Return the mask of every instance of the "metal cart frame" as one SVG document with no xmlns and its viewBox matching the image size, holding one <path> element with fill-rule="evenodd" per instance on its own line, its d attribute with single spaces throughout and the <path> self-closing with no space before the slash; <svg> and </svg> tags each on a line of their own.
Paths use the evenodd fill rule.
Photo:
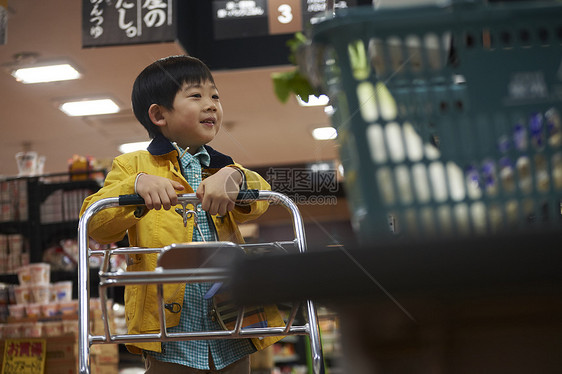
<svg viewBox="0 0 562 374">
<path fill-rule="evenodd" d="M 163 283 L 176 283 L 221 282 L 229 279 L 230 269 L 226 267 L 204 267 L 181 269 L 166 269 L 160 266 L 151 272 L 110 272 L 110 256 L 120 254 L 136 254 L 159 253 L 159 259 L 172 250 L 187 250 L 212 246 L 231 249 L 235 251 L 253 244 L 239 245 L 229 242 L 211 242 L 175 244 L 161 248 L 144 248 L 132 247 L 103 250 L 93 250 L 89 249 L 88 224 L 93 215 L 106 208 L 128 205 L 144 205 L 144 201 L 137 194 L 99 200 L 86 209 L 79 222 L 78 233 L 79 256 L 78 271 L 79 325 L 78 345 L 79 373 L 90 374 L 90 348 L 92 344 L 112 344 L 140 342 L 217 339 L 254 338 L 271 336 L 308 335 L 310 343 L 313 373 L 318 374 L 324 373 L 324 365 L 316 310 L 312 301 L 306 301 L 306 316 L 309 322 L 302 325 L 294 325 L 300 304 L 293 304 L 285 327 L 253 327 L 241 328 L 244 315 L 244 307 L 240 308 L 234 328 L 229 330 L 173 333 L 168 333 L 164 316 Z M 133 284 L 157 284 L 158 297 L 161 307 L 159 311 L 160 332 L 148 334 L 115 334 L 110 331 L 107 306 L 107 287 L 131 285 Z M 273 204 L 284 206 L 292 215 L 295 240 L 262 244 L 277 247 L 285 245 L 292 245 L 298 249 L 299 253 L 305 253 L 307 249 L 303 221 L 297 206 L 286 196 L 277 192 L 250 190 L 239 194 L 239 201 L 265 200 Z M 89 264 L 90 256 L 103 255 L 103 261 L 99 274 L 99 291 L 105 335 L 90 334 L 90 291 Z M 194 193 L 178 195 L 179 203 L 183 206 L 184 215 L 188 204 L 196 205 L 199 201 Z"/>
</svg>

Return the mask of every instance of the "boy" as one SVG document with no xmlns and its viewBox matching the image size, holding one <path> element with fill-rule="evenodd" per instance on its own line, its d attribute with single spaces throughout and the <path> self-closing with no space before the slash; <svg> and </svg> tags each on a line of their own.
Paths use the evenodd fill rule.
<svg viewBox="0 0 562 374">
<path fill-rule="evenodd" d="M 121 241 L 127 231 L 131 246 L 148 247 L 161 247 L 174 243 L 217 240 L 242 243 L 242 238 L 236 224 L 259 217 L 267 208 L 267 202 L 255 202 L 239 207 L 234 201 L 241 187 L 253 189 L 270 189 L 268 183 L 256 173 L 243 168 L 226 155 L 219 153 L 207 145 L 220 130 L 223 114 L 218 92 L 210 70 L 198 59 L 186 56 L 173 56 L 156 61 L 141 72 L 133 85 L 132 98 L 133 111 L 152 139 L 147 151 L 124 154 L 115 159 L 102 189 L 85 200 L 81 212 L 98 199 L 127 194 L 138 193 L 145 201 L 145 207 L 123 207 L 107 209 L 95 215 L 89 226 L 89 236 L 102 243 Z M 126 347 L 133 353 L 143 354 L 147 373 L 249 373 L 249 354 L 256 351 L 255 344 L 260 348 L 272 343 L 271 337 L 260 340 L 237 339 L 131 343 Z M 218 330 L 220 325 L 211 318 L 211 302 L 203 297 L 210 288 L 210 284 L 164 284 L 165 315 L 169 332 Z M 153 333 L 159 331 L 156 289 L 156 285 L 132 285 L 125 288 L 126 319 L 129 333 Z M 195 191 L 201 202 L 196 228 L 192 218 L 184 228 L 182 215 L 174 210 L 178 202 L 177 193 L 191 193 Z M 127 271 L 153 271 L 156 265 L 156 255 L 129 255 Z M 269 320 L 270 325 L 283 325 L 278 316 Z"/>
</svg>

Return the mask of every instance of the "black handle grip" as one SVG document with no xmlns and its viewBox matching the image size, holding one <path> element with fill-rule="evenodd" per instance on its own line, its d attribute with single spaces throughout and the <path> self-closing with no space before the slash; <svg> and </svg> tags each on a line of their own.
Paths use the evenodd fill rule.
<svg viewBox="0 0 562 374">
<path fill-rule="evenodd" d="M 121 206 L 130 205 L 144 205 L 145 203 L 144 199 L 140 195 L 136 194 L 132 194 L 128 195 L 120 195 L 118 204 Z M 259 198 L 259 190 L 253 189 L 248 190 L 243 190 L 239 191 L 237 198 L 238 201 L 242 201 L 255 200 Z"/>
<path fill-rule="evenodd" d="M 237 199 L 238 201 L 242 201 L 255 200 L 259 198 L 259 190 L 255 189 L 250 189 L 246 190 L 240 190 L 238 194 Z"/>
<path fill-rule="evenodd" d="M 136 194 L 132 194 L 128 195 L 120 195 L 118 204 L 121 206 L 128 205 L 145 205 L 145 201 L 144 200 L 140 195 Z"/>
</svg>

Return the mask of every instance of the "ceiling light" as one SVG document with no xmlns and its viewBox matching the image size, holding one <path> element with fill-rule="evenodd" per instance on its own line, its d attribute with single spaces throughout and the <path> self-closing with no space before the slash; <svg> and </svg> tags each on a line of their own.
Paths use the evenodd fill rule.
<svg viewBox="0 0 562 374">
<path fill-rule="evenodd" d="M 141 150 L 146 150 L 148 146 L 150 143 L 150 141 L 142 141 L 144 142 L 139 142 L 127 143 L 120 145 L 118 149 L 122 153 L 127 153 L 136 151 Z"/>
<path fill-rule="evenodd" d="M 95 99 L 91 100 L 83 100 L 71 102 L 67 102 L 61 105 L 59 109 L 69 116 L 78 116 L 97 115 L 104 114 L 117 113 L 120 109 L 114 101 L 110 99 Z"/>
<path fill-rule="evenodd" d="M 33 67 L 21 68 L 13 71 L 12 74 L 17 80 L 25 84 L 35 83 L 39 83 L 77 79 L 81 76 L 79 72 L 69 64 L 57 64 L 59 65 L 37 66 Z"/>
<path fill-rule="evenodd" d="M 309 95 L 308 100 L 308 102 L 304 102 L 301 98 L 301 97 L 297 95 L 297 100 L 300 106 L 324 106 L 328 104 L 329 102 L 329 97 L 325 95 L 316 96 L 312 95 Z"/>
<path fill-rule="evenodd" d="M 312 136 L 317 140 L 326 140 L 335 139 L 337 136 L 337 131 L 335 128 L 331 127 L 319 127 L 321 128 L 316 128 L 312 130 Z"/>
</svg>

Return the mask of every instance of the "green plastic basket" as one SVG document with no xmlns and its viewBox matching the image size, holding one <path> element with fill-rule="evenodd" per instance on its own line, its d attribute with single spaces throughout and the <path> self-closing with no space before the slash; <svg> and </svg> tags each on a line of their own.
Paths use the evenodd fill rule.
<svg viewBox="0 0 562 374">
<path fill-rule="evenodd" d="M 562 4 L 551 2 L 483 3 L 461 2 L 443 7 L 435 6 L 379 10 L 363 7 L 340 11 L 334 16 L 319 22 L 312 27 L 312 43 L 301 58 L 300 67 L 313 83 L 329 96 L 335 109 L 332 120 L 337 129 L 341 160 L 345 171 L 346 189 L 355 229 L 361 239 L 393 237 L 397 235 L 413 238 L 495 234 L 512 230 L 556 230 L 561 226 L 562 168 L 562 130 L 560 119 L 562 108 Z"/>
</svg>

